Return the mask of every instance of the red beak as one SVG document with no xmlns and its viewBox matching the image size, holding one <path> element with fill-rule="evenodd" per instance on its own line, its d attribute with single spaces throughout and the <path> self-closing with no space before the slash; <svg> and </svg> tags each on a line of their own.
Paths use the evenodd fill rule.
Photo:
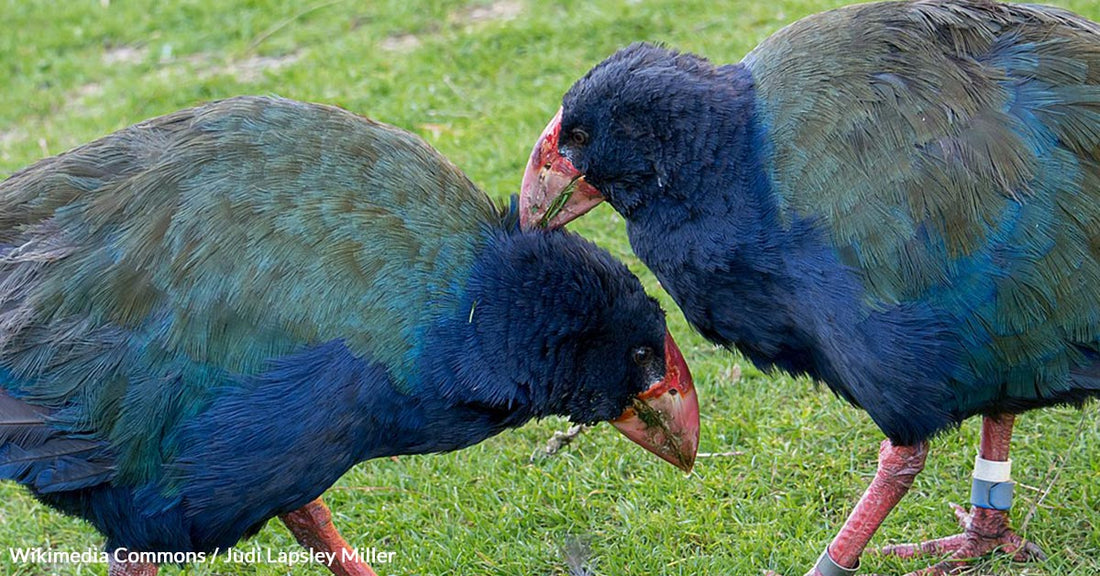
<svg viewBox="0 0 1100 576">
<path fill-rule="evenodd" d="M 671 336 L 666 331 L 665 348 L 666 373 L 663 379 L 635 398 L 631 407 L 611 423 L 631 440 L 686 472 L 691 471 L 697 452 L 700 430 L 698 401 L 689 369 L 680 351 Z"/>
<path fill-rule="evenodd" d="M 542 227 L 557 228 L 582 215 L 604 200 L 599 191 L 585 181 L 582 174 L 558 150 L 561 126 L 562 110 L 560 109 L 541 134 L 532 152 L 523 177 L 520 200 L 520 210 L 521 226 L 525 229 Z"/>
<path fill-rule="evenodd" d="M 671 336 L 666 332 L 665 348 L 666 376 L 634 399 L 633 405 L 611 423 L 633 441 L 686 472 L 691 471 L 697 452 L 700 430 L 698 401 L 688 366 Z M 583 176 L 558 150 L 562 113 L 561 108 L 540 135 L 532 152 L 523 177 L 520 200 L 520 215 L 522 228 L 557 228 L 584 214 L 604 200 L 599 191 L 585 181 Z"/>
</svg>

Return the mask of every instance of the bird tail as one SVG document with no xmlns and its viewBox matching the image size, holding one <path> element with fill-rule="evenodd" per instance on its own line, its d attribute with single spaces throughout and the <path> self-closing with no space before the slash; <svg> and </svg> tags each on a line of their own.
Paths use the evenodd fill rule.
<svg viewBox="0 0 1100 576">
<path fill-rule="evenodd" d="M 70 434 L 51 425 L 48 411 L 14 397 L 4 390 L 0 390 L 0 479 L 13 480 L 39 493 L 59 492 L 88 487 L 109 481 L 114 473 L 111 457 L 103 442 Z"/>
</svg>

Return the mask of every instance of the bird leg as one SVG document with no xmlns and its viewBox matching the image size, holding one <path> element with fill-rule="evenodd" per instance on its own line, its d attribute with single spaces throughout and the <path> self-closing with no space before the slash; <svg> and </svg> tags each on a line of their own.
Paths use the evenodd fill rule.
<svg viewBox="0 0 1100 576">
<path fill-rule="evenodd" d="M 804 576 L 849 576 L 857 573 L 860 557 L 872 536 L 888 515 L 909 490 L 919 472 L 923 469 L 928 451 L 928 442 L 923 442 L 913 446 L 897 446 L 887 439 L 881 443 L 876 474 L 870 485 L 857 503 L 839 532 L 819 558 L 818 563 Z M 767 576 L 779 576 L 770 571 Z"/>
<path fill-rule="evenodd" d="M 1038 546 L 1023 539 L 1009 528 L 1008 516 L 1013 484 L 1010 479 L 1011 462 L 1008 457 L 1014 418 L 1010 413 L 992 417 L 984 416 L 978 460 L 976 464 L 971 498 L 973 506 L 970 511 L 954 504 L 955 515 L 964 531 L 960 534 L 921 543 L 888 546 L 877 551 L 880 555 L 890 555 L 905 559 L 928 555 L 949 556 L 945 560 L 922 570 L 914 572 L 913 576 L 940 576 L 959 573 L 967 568 L 968 561 L 998 550 L 1011 555 L 1014 560 L 1022 562 L 1045 559 L 1045 555 Z"/>
<path fill-rule="evenodd" d="M 927 441 L 913 446 L 896 446 L 889 439 L 881 443 L 876 475 L 839 532 L 807 576 L 841 576 L 854 574 L 858 568 L 859 559 L 870 539 L 886 517 L 910 489 L 918 473 L 923 469 L 928 451 Z"/>
<path fill-rule="evenodd" d="M 376 576 L 375 572 L 364 562 L 359 557 L 339 533 L 332 522 L 332 514 L 321 498 L 317 499 L 294 511 L 281 515 L 280 518 L 301 545 L 316 552 L 335 554 L 333 561 L 327 567 L 337 576 Z"/>
<path fill-rule="evenodd" d="M 108 576 L 156 576 L 158 572 L 158 568 L 156 564 L 145 562 L 125 562 L 117 561 L 114 554 L 109 557 L 108 570 Z"/>
</svg>

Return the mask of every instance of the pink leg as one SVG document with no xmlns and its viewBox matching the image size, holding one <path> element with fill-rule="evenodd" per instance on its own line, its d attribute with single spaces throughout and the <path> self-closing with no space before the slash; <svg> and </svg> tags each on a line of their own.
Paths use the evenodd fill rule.
<svg viewBox="0 0 1100 576">
<path fill-rule="evenodd" d="M 367 564 L 351 553 L 352 549 L 339 533 L 332 522 L 331 512 L 322 500 L 318 498 L 299 509 L 280 516 L 281 519 L 302 546 L 317 552 L 336 553 L 335 560 L 327 567 L 337 576 L 376 576 L 375 572 Z"/>
<path fill-rule="evenodd" d="M 911 574 L 923 576 L 940 576 L 958 573 L 968 568 L 968 561 L 1000 550 L 1021 562 L 1044 559 L 1045 555 L 1036 545 L 1021 538 L 1009 528 L 1007 511 L 973 507 L 969 512 L 960 506 L 952 505 L 964 533 L 921 543 L 889 546 L 882 549 L 878 553 L 905 558 L 913 558 L 926 555 L 949 556 L 944 561 Z M 979 454 L 985 460 L 1004 462 L 1008 460 L 1014 415 L 1006 414 L 983 419 L 982 433 Z"/>
<path fill-rule="evenodd" d="M 841 567 L 854 568 L 872 536 L 887 516 L 910 489 L 918 473 L 923 469 L 928 451 L 928 446 L 926 442 L 913 446 L 896 446 L 887 439 L 880 446 L 878 469 L 871 483 L 828 548 L 829 554 L 833 561 Z"/>
<path fill-rule="evenodd" d="M 828 556 L 843 571 L 848 572 L 857 567 L 861 555 L 870 539 L 887 516 L 909 490 L 919 472 L 923 469 L 928 451 L 927 442 L 912 446 L 896 446 L 887 439 L 881 443 L 876 475 L 840 530 L 827 549 Z M 822 576 L 818 563 L 805 576 Z M 773 572 L 768 572 L 765 576 L 779 576 Z"/>
<path fill-rule="evenodd" d="M 138 563 L 116 562 L 112 554 L 108 566 L 108 576 L 156 576 L 158 572 L 157 565 L 150 563 Z"/>
</svg>

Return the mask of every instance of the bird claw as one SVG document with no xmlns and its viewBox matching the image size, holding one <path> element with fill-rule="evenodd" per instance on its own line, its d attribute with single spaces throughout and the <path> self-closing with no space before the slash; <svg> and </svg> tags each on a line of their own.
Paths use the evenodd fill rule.
<svg viewBox="0 0 1100 576">
<path fill-rule="evenodd" d="M 1007 512 L 980 508 L 966 509 L 952 502 L 952 507 L 959 524 L 963 529 L 964 533 L 919 543 L 893 545 L 873 550 L 874 554 L 909 559 L 927 556 L 948 556 L 944 560 L 926 568 L 911 573 L 906 576 L 946 576 L 960 573 L 967 570 L 972 560 L 997 552 L 1010 555 L 1015 562 L 1044 561 L 1047 557 L 1039 546 L 1022 538 L 1008 527 Z"/>
</svg>

